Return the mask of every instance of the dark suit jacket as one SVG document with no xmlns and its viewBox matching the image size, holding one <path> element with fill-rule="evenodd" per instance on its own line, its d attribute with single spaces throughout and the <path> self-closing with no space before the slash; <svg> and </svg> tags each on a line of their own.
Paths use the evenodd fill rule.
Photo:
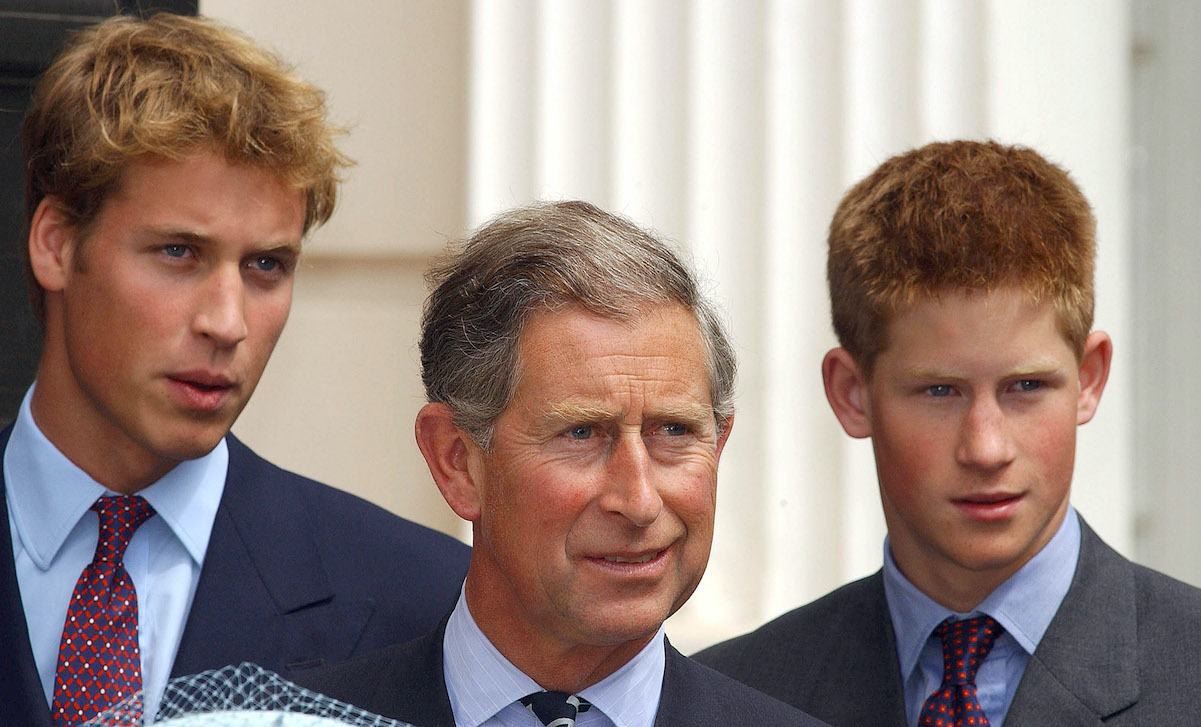
<svg viewBox="0 0 1201 727">
<path fill-rule="evenodd" d="M 1132 563 L 1110 549 L 1082 520 L 1080 557 L 1071 587 L 1027 667 L 1004 722 L 1004 727 L 1183 724 L 1201 724 L 1201 591 Z M 884 594 L 882 574 L 878 572 L 785 615 L 752 632 L 703 651 L 694 658 L 835 725 L 905 725 L 902 686 L 892 624 Z"/>
<path fill-rule="evenodd" d="M 443 675 L 442 646 L 446 619 L 432 634 L 327 669 L 315 670 L 302 675 L 301 685 L 377 714 L 410 723 L 418 727 L 454 727 L 453 713 Z M 759 693 L 692 661 L 667 644 L 665 672 L 660 704 L 655 723 L 656 727 L 760 727 L 779 725 L 820 727 L 823 723 Z"/>
<path fill-rule="evenodd" d="M 173 677 L 250 661 L 290 678 L 303 669 L 337 661 L 429 632 L 456 600 L 466 571 L 470 549 L 453 539 L 395 516 L 359 498 L 274 467 L 229 434 L 229 473 L 172 673 Z M 16 579 L 3 480 L 0 472 L 0 677 L 0 725 L 50 727 L 49 711 L 33 658 Z M 0 432 L 0 453 L 7 444 L 10 428 Z"/>
</svg>

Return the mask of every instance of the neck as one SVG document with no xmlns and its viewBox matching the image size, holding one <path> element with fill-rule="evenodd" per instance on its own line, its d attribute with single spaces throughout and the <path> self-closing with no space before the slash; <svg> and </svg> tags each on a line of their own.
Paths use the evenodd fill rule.
<svg viewBox="0 0 1201 727">
<path fill-rule="evenodd" d="M 30 404 L 34 425 L 67 459 L 104 487 L 121 494 L 132 495 L 151 485 L 173 469 L 178 462 L 145 456 L 145 452 L 126 441 L 110 441 L 99 436 L 101 430 L 80 415 L 89 408 L 73 405 L 73 395 L 81 395 L 75 381 L 58 374 L 65 370 L 63 365 L 55 365 L 53 352 L 47 345 L 38 370 L 36 384 Z"/>
<path fill-rule="evenodd" d="M 631 640 L 613 644 L 591 644 L 574 642 L 534 627 L 522 614 L 499 604 L 499 600 L 491 597 L 496 592 L 473 581 L 470 567 L 465 587 L 467 605 L 473 619 L 485 636 L 508 661 L 546 690 L 576 693 L 606 678 L 634 658 L 654 637 L 657 632 Z"/>
</svg>

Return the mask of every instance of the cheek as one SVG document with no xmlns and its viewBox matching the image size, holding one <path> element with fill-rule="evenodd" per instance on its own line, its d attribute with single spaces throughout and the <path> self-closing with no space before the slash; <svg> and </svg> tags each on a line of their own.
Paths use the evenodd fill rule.
<svg viewBox="0 0 1201 727">
<path fill-rule="evenodd" d="M 659 493 L 664 502 L 665 510 L 670 511 L 686 528 L 689 540 L 698 544 L 711 542 L 713 534 L 717 495 L 716 476 L 712 469 L 701 468 L 699 472 L 695 471 L 679 478 L 674 485 L 670 484 L 659 489 Z"/>
<path fill-rule="evenodd" d="M 260 333 L 263 339 L 269 341 L 272 346 L 281 334 L 289 316 L 292 299 L 291 287 L 277 290 L 262 296 L 247 296 L 245 315 L 249 324 Z"/>
<path fill-rule="evenodd" d="M 291 298 L 290 294 L 284 298 L 265 301 L 248 302 L 253 308 L 246 310 L 248 338 L 242 345 L 247 348 L 250 358 L 254 360 L 260 372 L 264 369 L 282 333 L 289 314 Z"/>
<path fill-rule="evenodd" d="M 900 509 L 918 506 L 926 497 L 931 486 L 942 480 L 939 474 L 940 469 L 953 463 L 952 453 L 943 445 L 944 435 L 928 426 L 917 427 L 900 422 L 890 422 L 880 435 L 881 428 L 874 426 L 872 442 L 879 483 L 885 495 Z"/>
<path fill-rule="evenodd" d="M 1048 488 L 1056 493 L 1065 492 L 1069 489 L 1074 467 L 1076 428 L 1074 411 L 1065 411 L 1064 415 L 1040 427 L 1032 427 L 1030 430 L 1032 437 L 1025 448 L 1029 453 L 1030 458 L 1041 470 L 1041 479 Z"/>
<path fill-rule="evenodd" d="M 553 463 L 534 464 L 525 459 L 517 459 L 497 477 L 489 478 L 484 488 L 482 522 L 487 531 L 517 548 L 540 552 L 553 548 L 562 553 L 564 543 L 584 520 L 591 498 L 589 485 L 575 473 L 569 476 Z"/>
</svg>

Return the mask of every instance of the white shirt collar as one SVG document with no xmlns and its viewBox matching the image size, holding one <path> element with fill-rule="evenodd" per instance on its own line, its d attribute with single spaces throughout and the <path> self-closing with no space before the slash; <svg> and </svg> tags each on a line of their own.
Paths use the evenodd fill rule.
<svg viewBox="0 0 1201 727">
<path fill-rule="evenodd" d="M 477 727 L 524 696 L 543 689 L 501 654 L 477 626 L 462 593 L 448 621 L 443 646 L 444 676 L 456 724 Z M 612 721 L 615 727 L 652 727 L 658 709 L 666 660 L 663 627 L 638 654 L 608 677 L 578 693 Z"/>
<path fill-rule="evenodd" d="M 46 438 L 34 421 L 30 407 L 34 387 L 30 386 L 22 403 L 5 452 L 3 462 L 7 501 L 18 535 L 31 559 L 42 570 L 48 569 L 69 535 L 97 498 L 111 493 L 68 459 Z M 148 501 L 187 550 L 198 566 L 202 564 L 218 506 L 223 492 L 228 466 L 228 448 L 223 438 L 214 450 L 202 457 L 181 462 L 159 480 L 138 493 Z"/>
</svg>

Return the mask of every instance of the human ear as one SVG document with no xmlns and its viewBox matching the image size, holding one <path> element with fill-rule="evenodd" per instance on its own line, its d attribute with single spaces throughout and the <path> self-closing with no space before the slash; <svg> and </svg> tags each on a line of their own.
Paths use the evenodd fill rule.
<svg viewBox="0 0 1201 727">
<path fill-rule="evenodd" d="M 855 438 L 864 438 L 871 435 L 870 413 L 867 404 L 867 383 L 858 365 L 848 351 L 842 348 L 835 348 L 827 353 L 822 362 L 822 375 L 827 399 L 835 415 L 848 435 Z"/>
<path fill-rule="evenodd" d="M 28 241 L 29 257 L 34 276 L 41 287 L 48 292 L 59 292 L 65 287 L 72 264 L 76 231 L 57 198 L 46 196 L 39 204 L 31 220 Z"/>
<path fill-rule="evenodd" d="M 716 444 L 716 456 L 719 461 L 722 452 L 727 441 L 734 424 L 734 417 L 732 414 L 722 422 L 721 430 L 718 436 Z"/>
<path fill-rule="evenodd" d="M 451 509 L 462 519 L 473 522 L 480 518 L 481 486 L 483 477 L 482 452 L 471 436 L 454 424 L 454 412 L 448 405 L 440 403 L 429 403 L 420 410 L 415 423 L 415 432 L 417 443 L 438 488 Z"/>
<path fill-rule="evenodd" d="M 1079 367 L 1079 383 L 1080 387 L 1077 406 L 1077 425 L 1083 425 L 1092 419 L 1096 411 L 1110 371 L 1113 349 L 1111 338 L 1104 331 L 1093 331 L 1086 339 L 1083 349 Z"/>
</svg>

